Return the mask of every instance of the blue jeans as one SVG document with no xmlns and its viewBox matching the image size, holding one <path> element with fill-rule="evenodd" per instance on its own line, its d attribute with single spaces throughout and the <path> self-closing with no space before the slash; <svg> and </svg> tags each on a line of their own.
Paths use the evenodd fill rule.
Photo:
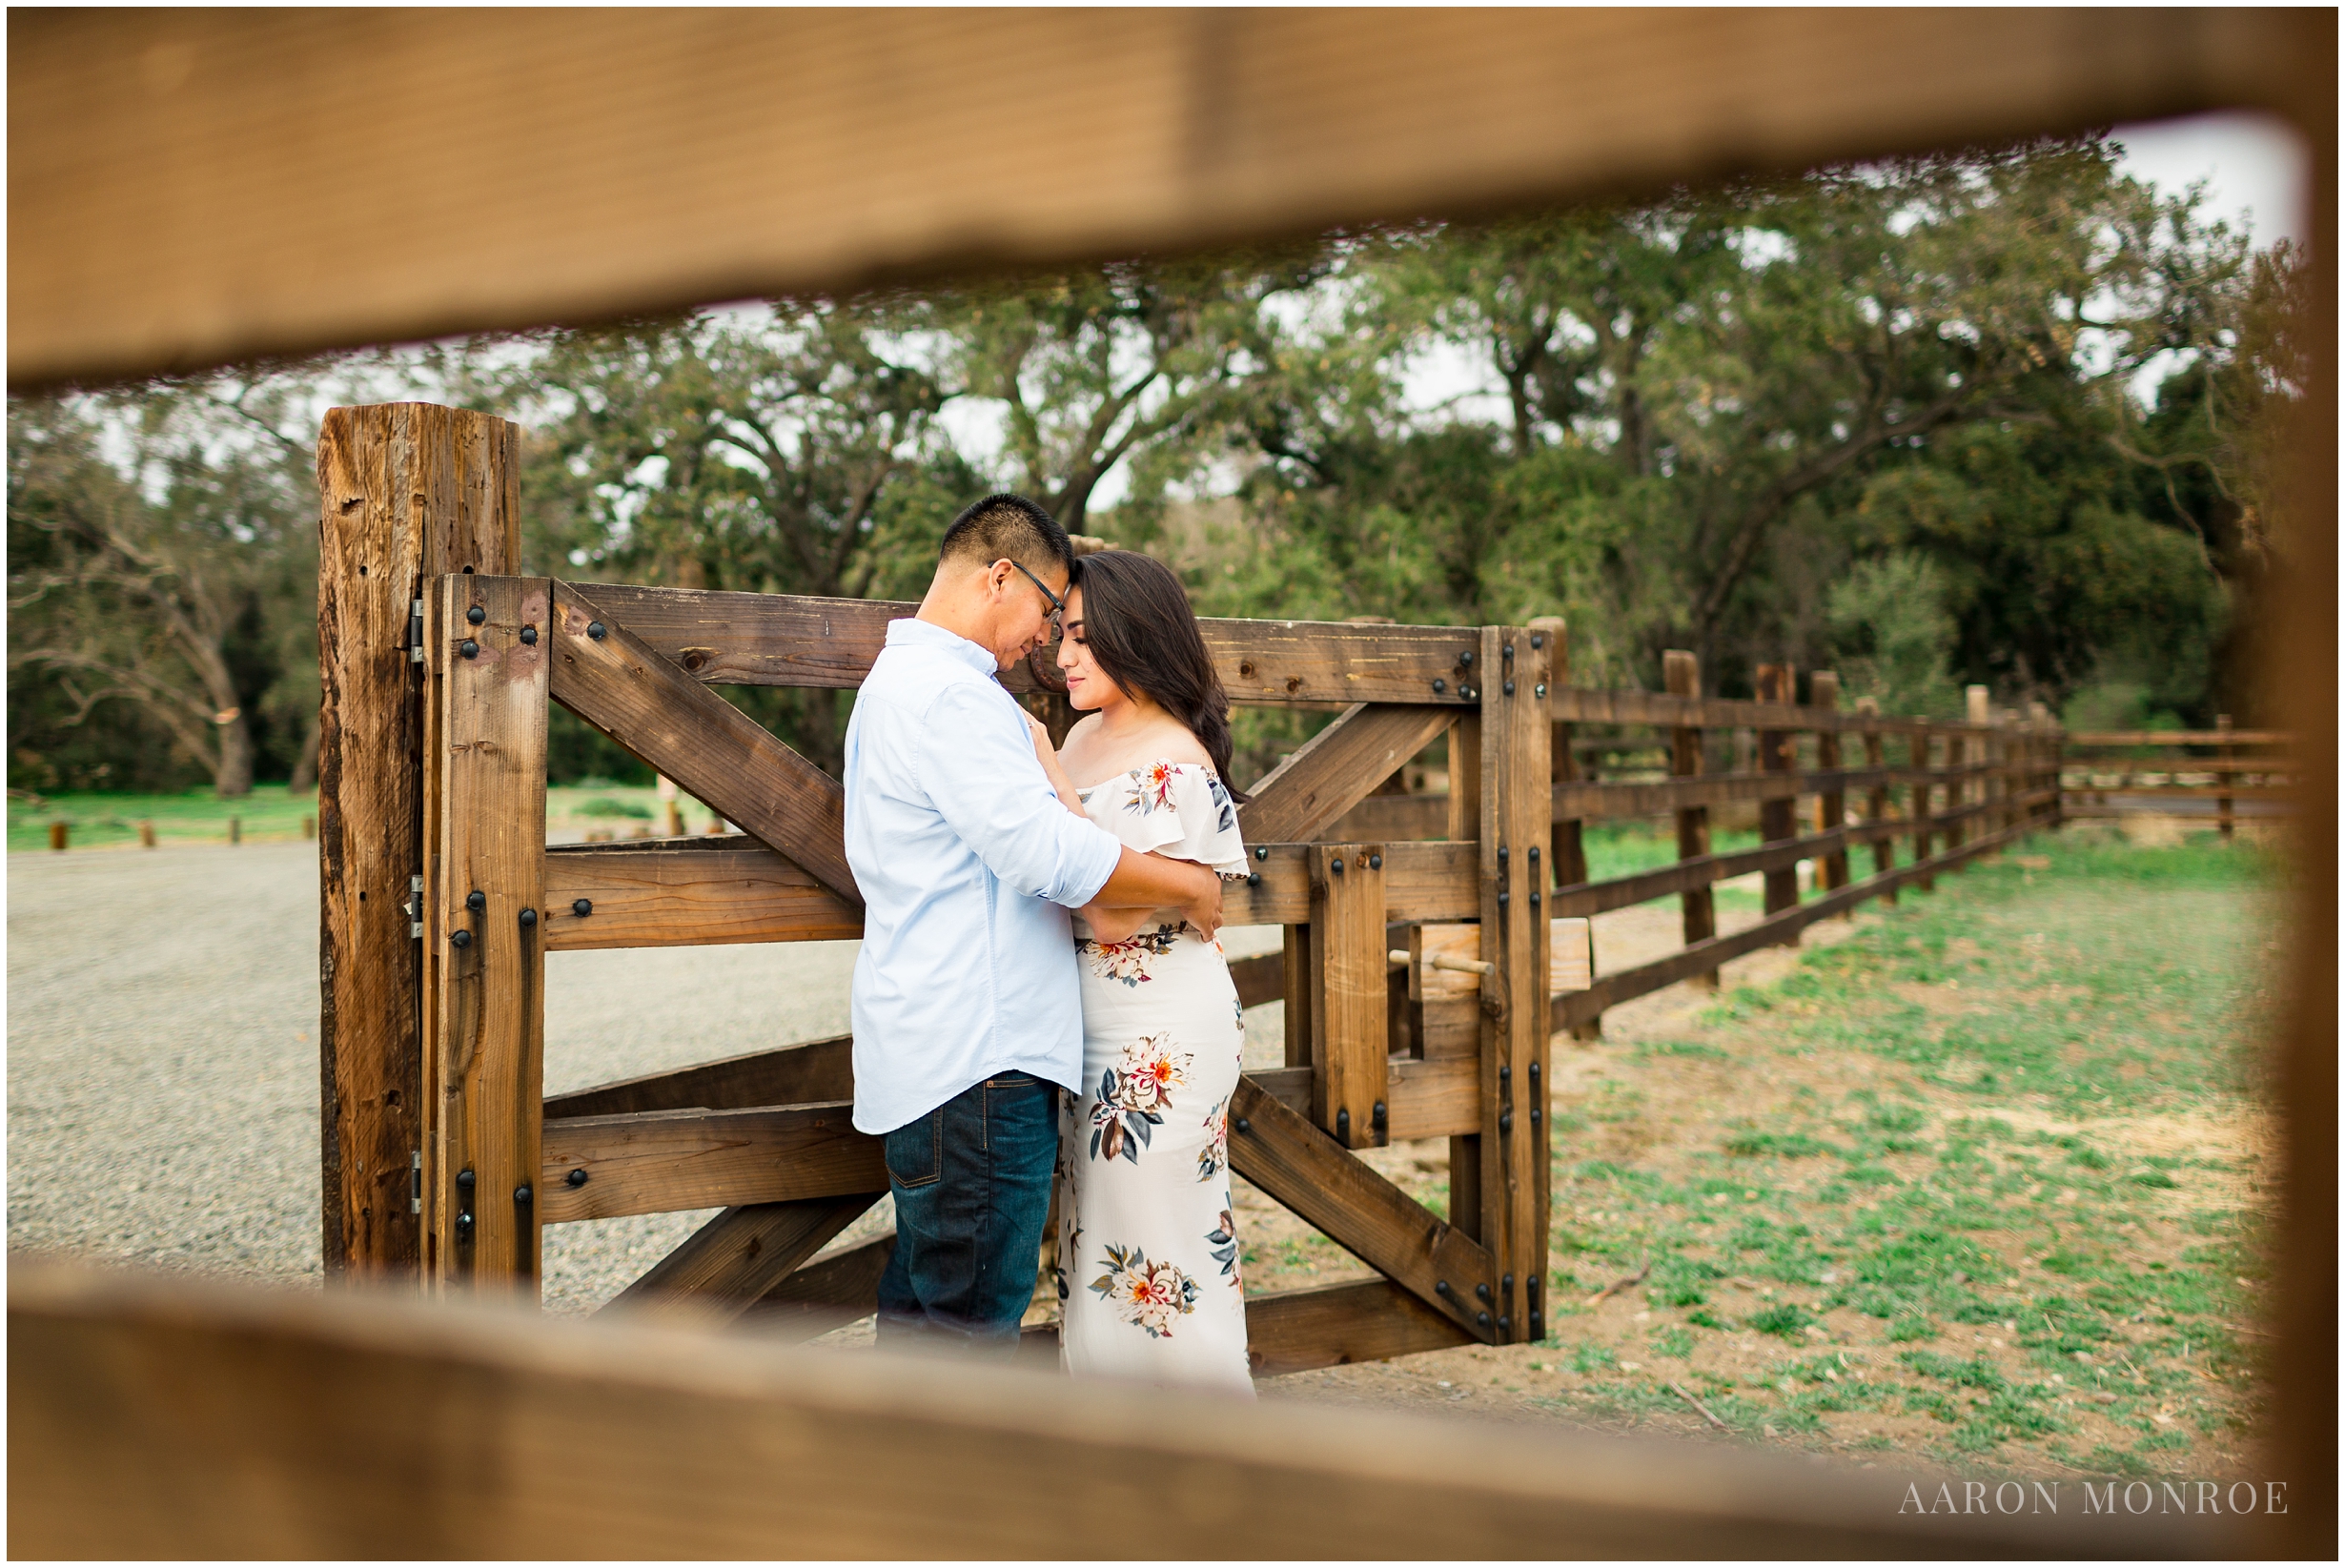
<svg viewBox="0 0 2345 1568">
<path fill-rule="evenodd" d="M 884 1135 L 884 1152 L 896 1212 L 897 1244 L 879 1285 L 878 1339 L 891 1348 L 944 1344 L 1008 1354 L 1016 1348 L 1020 1319 L 1032 1294 L 1050 1196 L 1058 1141 L 1058 1089 L 1027 1073 L 1014 1072 L 982 1081 L 921 1118 Z"/>
</svg>

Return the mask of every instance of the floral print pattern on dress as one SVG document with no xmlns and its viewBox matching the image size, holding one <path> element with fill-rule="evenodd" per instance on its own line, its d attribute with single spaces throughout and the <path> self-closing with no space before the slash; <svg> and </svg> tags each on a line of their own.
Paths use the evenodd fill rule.
<svg viewBox="0 0 2345 1568">
<path fill-rule="evenodd" d="M 1221 1265 L 1221 1272 L 1234 1287 L 1243 1290 L 1233 1210 L 1226 1208 L 1220 1212 L 1217 1227 L 1204 1237 L 1213 1250 L 1210 1255 Z"/>
<path fill-rule="evenodd" d="M 1179 765 L 1168 760 L 1159 760 L 1143 768 L 1131 770 L 1129 776 L 1132 782 L 1134 794 L 1126 804 L 1126 809 L 1146 816 L 1157 810 L 1173 808 L 1172 787 Z"/>
<path fill-rule="evenodd" d="M 1145 1036 L 1124 1048 L 1117 1065 L 1103 1070 L 1091 1114 L 1091 1157 L 1113 1160 L 1119 1153 L 1136 1165 L 1141 1148 L 1149 1144 L 1153 1127 L 1161 1125 L 1175 1089 L 1186 1085 L 1193 1058 L 1192 1053 L 1175 1051 L 1171 1033 Z"/>
<path fill-rule="evenodd" d="M 1110 1244 L 1106 1249 L 1107 1272 L 1089 1286 L 1126 1322 L 1140 1327 L 1154 1338 L 1171 1338 L 1175 1318 L 1193 1312 L 1198 1293 L 1194 1280 L 1171 1262 L 1149 1263 L 1139 1246 L 1127 1248 Z"/>
<path fill-rule="evenodd" d="M 1180 938 L 1181 927 L 1174 926 L 1140 932 L 1121 942 L 1102 943 L 1091 938 L 1077 938 L 1077 949 L 1086 955 L 1092 974 L 1100 978 L 1116 980 L 1131 988 L 1149 981 L 1149 960 L 1168 953 Z"/>
<path fill-rule="evenodd" d="M 1228 1102 L 1225 1096 L 1209 1113 L 1204 1123 L 1209 1134 L 1208 1140 L 1198 1152 L 1198 1180 L 1202 1182 L 1211 1180 L 1226 1169 L 1228 1164 Z"/>
</svg>

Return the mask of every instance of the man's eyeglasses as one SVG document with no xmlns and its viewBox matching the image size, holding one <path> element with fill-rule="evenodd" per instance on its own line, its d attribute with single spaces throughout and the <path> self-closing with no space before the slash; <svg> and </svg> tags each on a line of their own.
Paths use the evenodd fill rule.
<svg viewBox="0 0 2345 1568">
<path fill-rule="evenodd" d="M 1054 631 L 1061 628 L 1063 615 L 1066 607 L 1064 601 L 1023 565 L 1012 560 L 1009 562 L 1031 582 L 1043 596 L 1050 607 L 1045 621 Z"/>
</svg>

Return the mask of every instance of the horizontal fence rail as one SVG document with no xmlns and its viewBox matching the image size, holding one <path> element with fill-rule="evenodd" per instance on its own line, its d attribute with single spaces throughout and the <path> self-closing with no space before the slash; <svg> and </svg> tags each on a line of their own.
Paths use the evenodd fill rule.
<svg viewBox="0 0 2345 1568">
<path fill-rule="evenodd" d="M 2064 815 L 2071 819 L 2161 817 L 2214 824 L 2225 839 L 2232 839 L 2240 817 L 2266 819 L 2285 816 L 2302 770 L 2296 737 L 2285 731 L 2234 729 L 2224 716 L 2212 731 L 2083 731 L 2065 736 L 2061 767 Z"/>
</svg>

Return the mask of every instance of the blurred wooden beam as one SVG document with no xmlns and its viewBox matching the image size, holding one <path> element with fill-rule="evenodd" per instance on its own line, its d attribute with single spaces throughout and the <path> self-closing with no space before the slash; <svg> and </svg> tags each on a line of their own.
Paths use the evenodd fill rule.
<svg viewBox="0 0 2345 1568">
<path fill-rule="evenodd" d="M 2235 106 L 2283 104 L 2335 54 L 2333 12 L 2183 10 L 14 10 L 9 17 L 10 387 L 203 367 L 254 356 L 659 311 L 730 298 L 1309 234 L 1339 222 L 1491 211 L 1715 175 Z"/>
<path fill-rule="evenodd" d="M 1039 1376 L 1006 1367 L 814 1352 L 640 1325 L 553 1321 L 493 1308 L 224 1287 L 179 1274 L 133 1276 L 22 1260 L 9 1271 L 9 1549 L 19 1557 L 331 1558 L 989 1558 L 1061 1557 L 1069 1540 L 1114 1540 L 1145 1517 L 1148 1554 L 1165 1558 L 1924 1558 L 2233 1555 L 2247 1544 L 2234 1520 L 2086 1514 L 2072 1487 L 2059 1515 L 1949 1514 L 1934 1477 L 1912 1482 L 1939 1513 L 1916 1513 L 1907 1476 L 1717 1445 L 1593 1437 L 1564 1431 Z"/>
</svg>

